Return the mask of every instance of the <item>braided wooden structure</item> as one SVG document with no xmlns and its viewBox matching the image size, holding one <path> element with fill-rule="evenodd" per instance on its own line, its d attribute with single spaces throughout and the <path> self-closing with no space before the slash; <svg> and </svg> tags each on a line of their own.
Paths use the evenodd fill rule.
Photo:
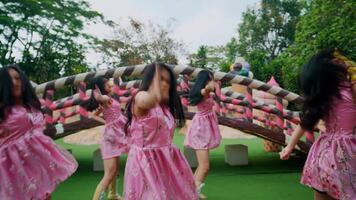
<svg viewBox="0 0 356 200">
<path fill-rule="evenodd" d="M 223 83 L 233 83 L 247 86 L 247 90 L 246 94 L 242 94 L 234 92 L 226 88 L 216 92 L 216 103 L 215 110 L 218 114 L 219 124 L 231 127 L 282 145 L 287 143 L 293 130 L 292 124 L 297 125 L 300 121 L 299 116 L 299 112 L 284 109 L 282 105 L 282 98 L 291 103 L 301 104 L 303 100 L 299 95 L 276 86 L 272 86 L 263 82 L 234 74 L 221 72 L 214 72 L 214 79 Z M 88 112 L 83 108 L 79 106 L 81 101 L 86 101 L 91 93 L 91 91 L 86 89 L 86 84 L 92 79 L 97 76 L 101 76 L 114 79 L 114 98 L 122 102 L 127 102 L 136 91 L 140 84 L 139 80 L 124 82 L 119 81 L 121 77 L 139 77 L 143 72 L 145 65 L 136 65 L 93 72 L 83 73 L 54 80 L 45 83 L 34 85 L 35 90 L 41 101 L 45 115 L 46 123 L 45 133 L 55 139 L 74 133 L 82 129 L 91 128 L 102 124 L 88 117 Z M 195 77 L 202 69 L 179 65 L 171 65 L 171 67 L 178 77 L 178 89 L 183 105 L 188 108 L 188 102 L 187 95 L 192 84 L 189 79 Z M 77 94 L 67 97 L 61 99 L 53 100 L 54 91 L 66 86 L 76 86 L 79 90 Z M 275 105 L 269 105 L 253 97 L 253 90 L 259 90 L 277 96 Z M 296 148 L 302 152 L 307 153 L 313 140 L 312 132 L 307 136 L 308 142 L 300 141 Z M 253 110 L 259 110 L 276 116 L 276 120 L 272 122 L 260 116 L 254 116 Z M 79 115 L 79 120 L 72 122 L 66 122 L 66 118 Z M 192 119 L 194 114 L 186 109 L 185 113 L 186 119 Z M 269 129 L 260 124 L 273 124 L 277 129 Z M 234 113 L 240 113 L 243 117 L 235 117 L 227 114 L 227 112 Z M 65 109 L 76 106 L 74 110 L 69 111 Z M 53 111 L 59 113 L 57 117 L 53 117 Z"/>
</svg>

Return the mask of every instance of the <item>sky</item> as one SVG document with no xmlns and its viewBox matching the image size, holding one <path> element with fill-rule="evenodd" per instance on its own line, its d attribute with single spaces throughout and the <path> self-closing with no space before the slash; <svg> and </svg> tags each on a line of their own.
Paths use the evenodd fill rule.
<svg viewBox="0 0 356 200">
<path fill-rule="evenodd" d="M 200 45 L 224 45 L 233 37 L 237 37 L 237 28 L 242 18 L 242 13 L 248 8 L 257 7 L 259 0 L 86 0 L 91 4 L 91 8 L 102 13 L 106 18 L 122 24 L 127 23 L 129 16 L 144 22 L 150 21 L 156 24 L 166 25 L 167 23 L 171 22 L 172 37 L 178 41 L 182 41 L 185 45 L 185 49 L 190 53 L 196 52 Z M 87 31 L 99 37 L 111 37 L 113 32 L 99 24 L 88 26 Z M 95 62 L 99 55 L 91 55 L 87 58 L 91 62 Z M 185 63 L 186 61 L 180 58 L 180 63 Z"/>
</svg>

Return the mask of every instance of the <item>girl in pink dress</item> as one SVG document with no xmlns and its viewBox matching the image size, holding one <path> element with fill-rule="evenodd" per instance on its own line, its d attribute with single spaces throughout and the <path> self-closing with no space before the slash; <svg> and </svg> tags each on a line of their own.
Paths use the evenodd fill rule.
<svg viewBox="0 0 356 200">
<path fill-rule="evenodd" d="M 54 143 L 52 139 L 43 134 L 43 128 L 44 122 L 40 103 L 29 81 L 23 72 L 16 65 L 11 65 L 0 69 L 0 200 L 17 200 L 34 199 L 39 200 L 50 199 L 50 195 L 55 189 L 57 185 L 65 180 L 75 172 L 77 168 L 77 163 L 70 153 L 62 149 Z"/>
<path fill-rule="evenodd" d="M 301 76 L 301 86 L 305 96 L 303 108 L 304 115 L 300 125 L 293 134 L 291 142 L 280 152 L 281 159 L 288 159 L 289 156 L 300 138 L 306 130 L 312 130 L 319 120 L 325 120 L 326 130 L 320 136 L 312 146 L 309 152 L 307 160 L 304 167 L 301 183 L 314 189 L 314 200 L 336 199 L 345 200 L 356 200 L 356 105 L 352 100 L 351 84 L 347 78 L 348 77 L 346 69 L 334 55 L 331 50 L 324 50 L 315 55 L 303 69 Z"/>
<path fill-rule="evenodd" d="M 219 129 L 217 117 L 213 109 L 214 103 L 213 99 L 209 93 L 214 91 L 216 85 L 213 78 L 213 74 L 207 70 L 203 70 L 198 73 L 196 81 L 190 92 L 190 104 L 197 107 L 197 111 L 188 130 L 184 143 L 185 146 L 191 148 L 195 150 L 198 162 L 198 166 L 194 174 L 195 182 L 199 195 L 200 199 L 206 199 L 205 195 L 201 194 L 201 188 L 203 187 L 205 178 L 207 176 L 209 169 L 209 150 L 215 148 L 219 146 L 221 141 L 221 135 Z"/>
<path fill-rule="evenodd" d="M 198 200 L 198 195 L 195 186 L 192 172 L 185 158 L 177 147 L 172 143 L 175 126 L 175 122 L 181 125 L 184 123 L 184 116 L 179 97 L 176 90 L 176 78 L 169 66 L 159 63 L 146 66 L 139 91 L 127 107 L 127 114 L 128 120 L 126 128 L 128 136 L 130 137 L 130 149 L 125 169 L 124 200 L 168 200 L 172 199 L 177 200 Z"/>
<path fill-rule="evenodd" d="M 124 131 L 124 127 L 126 123 L 126 117 L 122 113 L 120 103 L 114 99 L 108 96 L 112 93 L 112 86 L 106 78 L 100 76 L 93 79 L 89 87 L 94 90 L 89 100 L 81 105 L 89 111 L 97 110 L 93 118 L 101 122 L 105 123 L 105 128 L 100 146 L 101 153 L 104 165 L 104 176 L 98 185 L 94 194 L 93 200 L 104 199 L 107 188 L 108 190 L 108 199 L 113 200 L 117 200 L 121 199 L 116 189 L 116 178 L 118 171 L 120 155 L 128 151 L 126 138 Z M 97 116 L 103 113 L 104 120 Z"/>
</svg>

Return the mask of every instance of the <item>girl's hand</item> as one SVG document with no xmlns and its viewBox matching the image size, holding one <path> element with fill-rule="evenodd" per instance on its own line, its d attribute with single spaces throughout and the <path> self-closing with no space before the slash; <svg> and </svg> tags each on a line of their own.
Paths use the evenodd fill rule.
<svg viewBox="0 0 356 200">
<path fill-rule="evenodd" d="M 215 85 L 216 83 L 214 81 L 210 81 L 205 87 L 206 90 L 211 91 L 211 92 L 215 90 Z"/>
<path fill-rule="evenodd" d="M 212 91 L 215 91 L 216 86 L 216 82 L 214 81 L 215 80 L 211 81 L 209 85 L 209 89 Z"/>
<path fill-rule="evenodd" d="M 100 89 L 96 86 L 93 94 L 95 99 L 99 102 L 102 106 L 107 107 L 111 104 L 111 100 L 112 101 L 110 97 L 106 95 L 102 95 Z"/>
<path fill-rule="evenodd" d="M 152 82 L 148 90 L 149 91 L 141 91 L 136 94 L 134 98 L 135 98 L 134 111 L 134 115 L 139 116 L 143 116 L 147 114 L 149 110 L 155 106 L 156 106 L 156 104 L 160 102 L 162 97 L 160 88 L 161 76 L 160 67 L 157 63 L 154 67 L 156 68 L 154 77 Z"/>
<path fill-rule="evenodd" d="M 158 64 L 157 64 L 153 67 L 155 67 L 155 73 L 152 84 L 150 86 L 148 92 L 152 94 L 156 99 L 157 102 L 160 102 L 162 97 L 161 96 L 161 90 L 160 92 L 161 84 L 161 70 Z"/>
<path fill-rule="evenodd" d="M 201 90 L 201 94 L 204 96 L 208 95 L 211 92 L 215 91 L 215 82 L 213 81 L 212 81 L 208 82 L 208 84 Z"/>
<path fill-rule="evenodd" d="M 325 132 L 326 131 L 325 122 L 322 120 L 320 120 L 317 125 L 316 127 L 322 132 Z"/>
<path fill-rule="evenodd" d="M 209 84 L 207 89 L 212 92 L 215 90 L 215 85 L 213 84 Z"/>
<path fill-rule="evenodd" d="M 287 145 L 279 154 L 280 154 L 280 159 L 283 160 L 288 160 L 290 156 L 291 152 L 292 154 L 293 148 L 291 146 Z"/>
<path fill-rule="evenodd" d="M 95 84 L 95 88 L 93 92 L 94 98 L 97 100 L 99 100 L 102 95 L 100 90 Z"/>
<path fill-rule="evenodd" d="M 208 93 L 208 90 L 204 88 L 201 90 L 201 95 L 204 96 Z"/>
</svg>

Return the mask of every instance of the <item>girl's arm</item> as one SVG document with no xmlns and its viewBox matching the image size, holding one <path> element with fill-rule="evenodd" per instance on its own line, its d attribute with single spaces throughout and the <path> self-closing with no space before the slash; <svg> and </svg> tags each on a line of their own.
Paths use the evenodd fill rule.
<svg viewBox="0 0 356 200">
<path fill-rule="evenodd" d="M 104 124 L 105 124 L 105 120 L 101 117 L 100 116 L 101 112 L 102 114 L 102 108 L 101 107 L 97 110 L 96 110 L 94 114 L 89 117 L 95 120 Z"/>
<path fill-rule="evenodd" d="M 207 84 L 201 91 L 202 96 L 206 96 L 207 95 L 211 93 L 209 92 L 214 92 L 217 84 L 215 82 L 212 84 Z"/>
<path fill-rule="evenodd" d="M 142 116 L 146 115 L 149 110 L 154 107 L 157 103 L 161 101 L 160 81 L 161 81 L 160 68 L 157 64 L 155 67 L 156 68 L 154 77 L 153 82 L 150 87 L 148 91 L 139 91 L 135 97 L 134 110 L 134 115 L 138 116 Z"/>
<path fill-rule="evenodd" d="M 297 144 L 299 140 L 303 135 L 305 131 L 299 124 L 298 126 L 294 131 L 292 135 L 292 139 L 291 140 L 285 148 L 279 153 L 280 155 L 280 159 L 285 160 L 287 160 L 295 147 Z"/>
<path fill-rule="evenodd" d="M 95 89 L 93 94 L 96 101 L 105 108 L 107 108 L 111 105 L 112 101 L 110 97 L 107 95 L 102 95 L 99 88 L 96 85 L 96 89 Z"/>
</svg>

